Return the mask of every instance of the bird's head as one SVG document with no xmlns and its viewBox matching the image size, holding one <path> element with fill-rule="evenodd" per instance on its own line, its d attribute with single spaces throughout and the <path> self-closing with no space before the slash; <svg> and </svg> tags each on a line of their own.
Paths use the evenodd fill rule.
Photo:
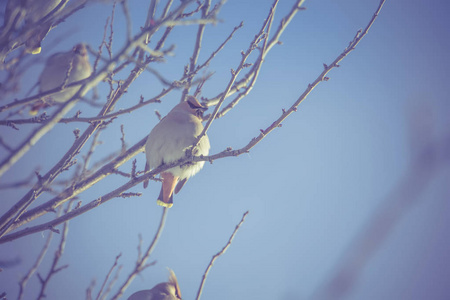
<svg viewBox="0 0 450 300">
<path fill-rule="evenodd" d="M 178 299 L 182 299 L 181 297 L 181 293 L 179 285 L 176 277 L 174 272 L 170 269 L 169 270 L 170 274 L 169 279 L 168 285 L 169 284 L 173 287 L 175 291 L 175 295 L 177 298 Z"/>
<path fill-rule="evenodd" d="M 188 97 L 187 95 L 187 99 L 183 104 L 185 110 L 201 119 L 202 119 L 203 115 L 203 112 L 207 110 L 207 107 L 201 105 L 198 100 L 194 97 L 189 95 Z"/>
<path fill-rule="evenodd" d="M 76 54 L 81 56 L 84 57 L 88 55 L 87 49 L 85 45 L 82 43 L 75 45 L 72 51 Z"/>
</svg>

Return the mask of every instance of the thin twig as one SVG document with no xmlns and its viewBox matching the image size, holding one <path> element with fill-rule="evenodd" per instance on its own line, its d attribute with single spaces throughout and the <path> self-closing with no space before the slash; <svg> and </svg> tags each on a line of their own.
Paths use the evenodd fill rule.
<svg viewBox="0 0 450 300">
<path fill-rule="evenodd" d="M 14 151 L 13 148 L 3 141 L 3 138 L 0 137 L 0 145 L 6 149 L 7 151 L 12 152 Z"/>
<path fill-rule="evenodd" d="M 142 107 L 152 103 L 160 103 L 161 101 L 160 99 L 170 92 L 173 89 L 164 89 L 160 94 L 155 97 L 151 99 L 140 102 L 137 104 L 126 109 L 120 109 L 116 112 L 108 114 L 103 116 L 89 117 L 84 118 L 82 117 L 64 118 L 59 121 L 62 123 L 81 122 L 85 122 L 89 123 L 99 121 L 109 120 L 124 114 L 128 114 Z"/>
<path fill-rule="evenodd" d="M 33 180 L 36 176 L 36 172 L 40 171 L 39 170 L 39 168 L 37 168 L 29 174 L 25 179 L 10 183 L 6 183 L 0 184 L 0 190 L 7 189 L 15 189 L 23 187 L 30 186 Z"/>
<path fill-rule="evenodd" d="M 124 292 L 134 279 L 139 273 L 152 264 L 146 264 L 147 259 L 149 258 L 155 247 L 162 233 L 167 215 L 168 209 L 164 206 L 162 213 L 162 215 L 159 226 L 151 243 L 146 251 L 142 257 L 142 258 L 138 259 L 135 266 L 133 270 L 117 292 L 112 298 L 112 300 L 118 299 L 122 296 Z"/>
<path fill-rule="evenodd" d="M 205 28 L 205 24 L 200 24 L 197 31 L 196 41 L 194 45 L 194 48 L 193 53 L 190 59 L 189 69 L 189 73 L 193 72 L 196 66 L 201 47 L 203 35 Z M 211 0 L 205 0 L 203 6 L 199 5 L 198 8 L 202 7 L 202 18 L 204 18 L 208 15 L 210 4 L 211 6 Z M 183 91 L 182 100 L 183 101 L 189 92 L 190 86 L 193 79 L 193 77 L 192 76 L 187 79 L 188 84 Z"/>
<path fill-rule="evenodd" d="M 273 46 L 277 44 L 282 34 L 288 25 L 297 13 L 299 11 L 303 9 L 301 5 L 303 4 L 305 0 L 298 0 L 292 7 L 289 13 L 280 21 L 280 25 L 272 38 L 269 42 L 263 55 L 263 60 L 269 52 Z M 248 84 L 255 74 L 257 66 L 258 65 L 254 65 L 244 76 L 241 80 L 237 81 L 226 95 L 227 98 L 232 95 Z M 213 106 L 217 104 L 223 95 L 223 93 L 221 93 L 214 97 L 208 99 L 206 106 Z"/>
<path fill-rule="evenodd" d="M 0 177 L 26 153 L 48 132 L 52 129 L 67 112 L 72 109 L 79 94 L 78 91 L 75 96 L 70 100 L 59 107 L 55 114 L 45 123 L 40 127 L 32 132 L 12 153 L 0 163 Z"/>
<path fill-rule="evenodd" d="M 126 33 L 127 41 L 130 41 L 132 37 L 132 25 L 130 13 L 129 14 L 128 1 L 126 0 L 124 0 L 120 2 L 122 7 L 122 11 L 125 17 L 126 23 Z"/>
<path fill-rule="evenodd" d="M 10 127 L 12 127 L 12 125 L 26 124 L 33 123 L 42 123 L 48 120 L 49 118 L 49 116 L 45 112 L 40 115 L 32 118 L 23 119 L 7 120 L 0 120 L 0 125 L 4 125 Z"/>
<path fill-rule="evenodd" d="M 93 138 L 92 139 L 91 145 L 89 148 L 88 152 L 84 157 L 84 162 L 81 171 L 80 176 L 76 179 L 78 180 L 82 179 L 86 174 L 91 158 L 94 153 L 95 149 L 100 143 L 98 140 L 101 132 L 103 131 L 101 130 L 97 130 L 95 133 Z"/>
<path fill-rule="evenodd" d="M 260 70 L 264 61 L 264 54 L 267 48 L 269 36 L 271 31 L 271 27 L 273 22 L 274 12 L 276 8 L 277 2 L 276 0 L 271 8 L 268 18 L 270 18 L 270 22 L 267 25 L 266 36 L 262 47 L 260 53 L 260 55 L 254 64 L 256 65 L 253 76 L 249 85 L 245 88 L 244 92 L 239 93 L 239 95 L 225 107 L 216 115 L 216 118 L 219 118 L 226 114 L 226 113 L 237 105 L 242 98 L 249 94 L 253 87 L 257 79 Z"/>
<path fill-rule="evenodd" d="M 38 277 L 40 281 L 41 285 L 40 291 L 37 299 L 39 300 L 46 297 L 45 290 L 52 277 L 57 273 L 68 267 L 68 265 L 65 265 L 58 267 L 58 263 L 64 252 L 68 233 L 68 222 L 65 222 L 64 224 L 60 242 L 57 250 L 55 253 L 53 261 L 49 272 L 44 279 L 38 272 Z M 70 210 L 71 206 L 70 201 L 67 207 L 66 212 Z"/>
<path fill-rule="evenodd" d="M 101 300 L 105 300 L 107 296 L 108 296 L 112 289 L 112 288 L 117 281 L 118 279 L 123 266 L 121 264 L 117 269 L 114 276 L 109 283 L 106 289 L 101 298 Z"/>
<path fill-rule="evenodd" d="M 227 243 L 223 248 L 221 248 L 223 249 L 213 256 L 204 273 L 197 293 L 196 300 L 199 300 L 201 296 L 205 282 L 209 272 L 213 265 L 216 259 L 225 253 L 226 251 L 230 246 L 238 230 L 245 220 L 246 216 L 248 215 L 249 211 L 246 211 L 243 215 L 241 220 L 237 225 L 234 230 Z"/>
<path fill-rule="evenodd" d="M 66 189 L 58 196 L 24 213 L 18 221 L 11 226 L 10 231 L 25 224 L 51 211 L 53 211 L 62 204 L 86 190 L 104 178 L 111 174 L 114 174 L 114 170 L 135 156 L 143 151 L 146 140 L 146 137 L 128 149 L 125 153 L 121 154 L 109 163 L 102 167 L 89 177 L 71 187 Z"/>
<path fill-rule="evenodd" d="M 90 284 L 86 290 L 86 300 L 92 300 L 92 292 L 94 288 L 96 283 L 95 279 L 93 279 Z"/>
<path fill-rule="evenodd" d="M 239 29 L 243 27 L 244 23 L 242 21 L 237 27 L 236 25 L 232 31 L 221 45 L 214 51 L 211 54 L 203 63 L 203 64 L 197 66 L 197 68 L 188 75 L 191 76 L 195 75 L 202 69 L 209 65 L 212 60 L 224 47 L 232 38 L 235 32 Z"/>
<path fill-rule="evenodd" d="M 23 299 L 25 287 L 28 281 L 36 271 L 40 265 L 45 255 L 46 254 L 53 236 L 53 231 L 50 231 L 48 235 L 47 239 L 39 255 L 34 264 L 30 269 L 28 272 L 22 279 L 19 283 L 19 293 L 18 298 L 19 300 Z"/>
<path fill-rule="evenodd" d="M 104 281 L 103 282 L 101 287 L 96 298 L 96 300 L 99 300 L 102 295 L 103 290 L 111 275 L 113 271 L 116 267 L 118 265 L 118 261 L 122 254 L 120 252 L 120 254 L 116 256 L 114 263 L 107 274 Z"/>
<path fill-rule="evenodd" d="M 109 17 L 106 18 L 103 34 L 102 41 L 100 44 L 97 52 L 92 51 L 96 58 L 95 59 L 93 67 L 93 73 L 95 73 L 97 69 L 101 56 L 102 58 L 103 47 L 106 46 L 106 39 L 107 29 L 109 21 Z M 91 50 L 91 48 L 88 44 L 87 49 L 90 50 Z"/>
<path fill-rule="evenodd" d="M 108 52 L 109 56 L 110 61 L 111 60 L 113 56 L 112 50 L 112 46 L 114 33 L 113 28 L 115 12 L 116 4 L 118 2 L 114 1 L 111 14 L 110 31 L 109 39 L 107 45 L 106 43 L 106 48 Z"/>
<path fill-rule="evenodd" d="M 275 12 L 276 7 L 278 3 L 278 0 L 275 0 L 269 13 L 269 15 L 264 22 L 262 27 L 259 33 L 258 33 L 250 44 L 246 52 L 241 51 L 241 60 L 236 70 L 231 69 L 231 78 L 227 86 L 215 108 L 199 136 L 198 136 L 190 149 L 194 149 L 200 141 L 206 134 L 213 121 L 214 121 L 227 95 L 234 83 L 236 79 L 239 74 L 246 66 L 246 60 L 250 55 L 257 47 L 257 46 L 265 36 L 264 29 L 270 24 L 272 19 Z"/>
</svg>

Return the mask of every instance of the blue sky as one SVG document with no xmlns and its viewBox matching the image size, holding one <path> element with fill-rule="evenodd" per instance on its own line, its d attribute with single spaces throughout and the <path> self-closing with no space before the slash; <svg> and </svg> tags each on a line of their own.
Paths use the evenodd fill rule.
<svg viewBox="0 0 450 300">
<path fill-rule="evenodd" d="M 329 74 L 330 80 L 320 84 L 285 122 L 247 154 L 208 163 L 174 198 L 162 237 L 150 259 L 158 262 L 135 279 L 125 295 L 152 287 L 168 277 L 167 266 L 175 270 L 185 299 L 194 299 L 204 271 L 212 256 L 223 247 L 245 211 L 251 211 L 228 251 L 216 261 L 207 280 L 202 299 L 310 299 L 317 296 L 344 258 L 352 255 L 351 241 L 361 232 L 383 202 L 392 198 L 392 192 L 409 173 L 411 117 L 415 112 L 433 125 L 433 139 L 448 137 L 450 104 L 447 77 L 450 48 L 448 10 L 450 5 L 444 1 L 388 1 L 369 33 L 349 56 Z M 327 1 L 306 1 L 307 10 L 299 12 L 281 38 L 283 45 L 276 46 L 267 56 L 254 90 L 225 117 L 214 122 L 209 132 L 212 155 L 229 147 L 239 149 L 280 116 L 282 108 L 288 108 L 320 73 L 324 63 L 331 63 L 351 41 L 357 30 L 366 26 L 379 1 Z M 446 299 L 450 294 L 447 279 L 450 275 L 449 238 L 450 213 L 448 181 L 449 175 L 448 163 L 443 162 L 415 204 L 408 207 L 359 275 L 353 289 L 345 299 Z M 142 234 L 144 246 L 150 244 L 162 213 L 155 201 L 161 186 L 152 181 L 145 191 L 140 184 L 129 191 L 144 193 L 140 198 L 115 199 L 71 221 L 66 251 L 61 262 L 70 266 L 56 275 L 49 286 L 48 299 L 82 299 L 92 279 L 97 279 L 96 292 L 118 253 L 123 267 L 118 282 L 122 283 L 133 267 L 137 254 L 138 234 Z M 199 60 L 203 62 L 235 26 L 244 20 L 244 26 L 210 65 L 208 70 L 216 73 L 203 89 L 203 97 L 213 97 L 224 89 L 230 77 L 230 68 L 237 68 L 241 50 L 245 50 L 262 23 L 272 2 L 266 1 L 228 1 L 219 14 L 222 23 L 207 27 Z M 69 50 L 75 43 L 86 42 L 96 49 L 100 43 L 106 18 L 110 15 L 111 7 L 103 4 L 93 4 L 80 11 L 58 27 L 44 40 L 42 56 Z M 120 124 L 124 125 L 128 145 L 132 145 L 148 134 L 157 121 L 155 108 L 164 116 L 179 100 L 180 93 L 176 92 L 163 99 L 163 103 L 148 106 L 114 121 L 100 136 L 103 144 L 98 146 L 94 160 L 120 148 Z M 0 180 L 6 183 L 24 178 L 39 164 L 44 174 L 66 151 L 73 141 L 73 128 L 86 129 L 85 123 L 58 124 Z M 0 293 L 3 289 L 14 299 L 18 289 L 16 282 L 32 265 L 48 233 L 43 232 L 0 246 L 1 259 L 21 257 L 21 264 L 0 272 Z M 179 78 L 191 54 L 197 27 L 176 28 L 166 44 L 176 44 L 174 56 L 155 66 L 164 76 L 173 80 Z M 142 74 L 118 104 L 118 108 L 128 107 L 138 102 L 140 95 L 147 99 L 159 93 L 161 86 L 151 74 Z M 86 204 L 125 182 L 120 176 L 111 176 L 79 197 Z M 147 9 L 143 2 L 129 1 L 135 35 L 145 19 Z M 122 14 L 117 9 L 113 50 L 117 53 L 126 41 Z M 28 189 L 1 190 L 0 211 L 7 209 Z M 13 144 L 19 143 L 31 127 L 25 124 L 18 133 L 3 126 L 1 136 Z M 25 91 L 33 84 L 42 68 L 41 64 L 30 69 L 22 83 Z M 291 1 L 280 1 L 273 26 L 290 10 Z M 40 272 L 44 273 L 48 270 L 58 239 L 54 240 Z M 40 284 L 35 276 L 29 283 L 28 297 L 34 298 Z M 81 109 L 84 116 L 96 115 L 96 109 L 81 103 L 74 110 Z M 107 84 L 100 84 L 100 102 L 107 97 Z M 137 157 L 139 167 L 143 169 L 146 157 L 142 154 Z M 53 47 L 51 42 L 61 34 L 67 37 Z M 129 172 L 130 162 L 121 168 Z M 45 195 L 39 201 L 49 199 L 51 195 Z"/>
</svg>

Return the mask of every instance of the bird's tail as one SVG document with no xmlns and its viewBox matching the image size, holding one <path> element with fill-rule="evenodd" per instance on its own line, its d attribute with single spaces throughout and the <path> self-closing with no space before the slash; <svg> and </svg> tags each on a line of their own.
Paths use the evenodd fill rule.
<svg viewBox="0 0 450 300">
<path fill-rule="evenodd" d="M 30 115 L 33 116 L 38 115 L 36 114 L 41 110 L 50 106 L 48 103 L 42 100 L 39 100 L 33 103 L 31 108 L 29 112 Z"/>
<path fill-rule="evenodd" d="M 163 172 L 162 174 L 161 172 L 162 183 L 162 187 L 160 193 L 160 194 L 157 200 L 157 204 L 169 208 L 173 206 L 173 194 L 175 187 L 176 184 L 178 180 L 178 177 L 172 176 L 174 175 L 168 172 Z"/>
<path fill-rule="evenodd" d="M 144 181 L 143 184 L 144 189 L 147 188 L 148 184 L 149 184 L 149 180 L 148 179 Z M 145 165 L 145 172 L 147 172 L 150 168 L 150 167 L 147 162 Z"/>
<path fill-rule="evenodd" d="M 173 206 L 173 192 L 172 195 L 168 198 L 170 199 L 165 199 L 164 196 L 163 187 L 162 187 L 159 195 L 157 200 L 157 204 L 161 206 L 169 208 Z"/>
</svg>

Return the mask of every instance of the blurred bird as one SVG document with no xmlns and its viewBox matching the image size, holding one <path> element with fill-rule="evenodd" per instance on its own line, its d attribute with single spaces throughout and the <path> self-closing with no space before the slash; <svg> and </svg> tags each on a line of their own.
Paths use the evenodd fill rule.
<svg viewBox="0 0 450 300">
<path fill-rule="evenodd" d="M 147 159 L 146 170 L 155 168 L 163 164 L 168 164 L 185 157 L 187 149 L 193 144 L 204 128 L 201 122 L 203 113 L 207 108 L 202 106 L 194 96 L 188 96 L 186 101 L 181 102 L 172 109 L 152 130 L 149 135 L 145 146 L 145 150 Z M 200 162 L 194 162 L 169 169 L 161 173 L 162 183 L 161 191 L 156 203 L 167 208 L 173 206 L 173 192 L 178 193 L 189 178 L 199 172 L 204 165 L 204 161 Z M 192 152 L 193 155 L 208 155 L 210 147 L 209 138 L 205 134 Z M 144 182 L 144 188 L 148 186 L 148 182 Z"/>
<path fill-rule="evenodd" d="M 90 76 L 91 74 L 91 67 L 88 56 L 87 50 L 84 44 L 77 44 L 71 51 L 65 52 L 57 53 L 49 57 L 43 70 L 39 78 L 40 93 L 48 91 L 62 86 L 67 78 L 66 84 L 82 80 Z M 30 115 L 35 115 L 41 109 L 50 106 L 53 102 L 62 103 L 67 101 L 78 91 L 80 87 L 68 87 L 57 93 L 45 97 L 33 105 L 30 111 Z"/>
<path fill-rule="evenodd" d="M 169 282 L 160 283 L 156 285 L 156 286 L 149 290 L 143 290 L 136 292 L 129 297 L 128 300 L 177 300 L 181 299 L 181 292 L 178 284 L 177 279 L 173 271 L 169 269 L 170 273 Z"/>
<path fill-rule="evenodd" d="M 27 52 L 34 54 L 41 53 L 41 42 L 47 34 L 53 24 L 54 24 L 55 18 L 50 18 L 62 10 L 68 1 L 66 0 L 9 0 L 6 6 L 4 23 L 2 29 L 1 40 L 4 42 L 20 31 L 24 32 L 22 42 L 25 42 Z"/>
</svg>

